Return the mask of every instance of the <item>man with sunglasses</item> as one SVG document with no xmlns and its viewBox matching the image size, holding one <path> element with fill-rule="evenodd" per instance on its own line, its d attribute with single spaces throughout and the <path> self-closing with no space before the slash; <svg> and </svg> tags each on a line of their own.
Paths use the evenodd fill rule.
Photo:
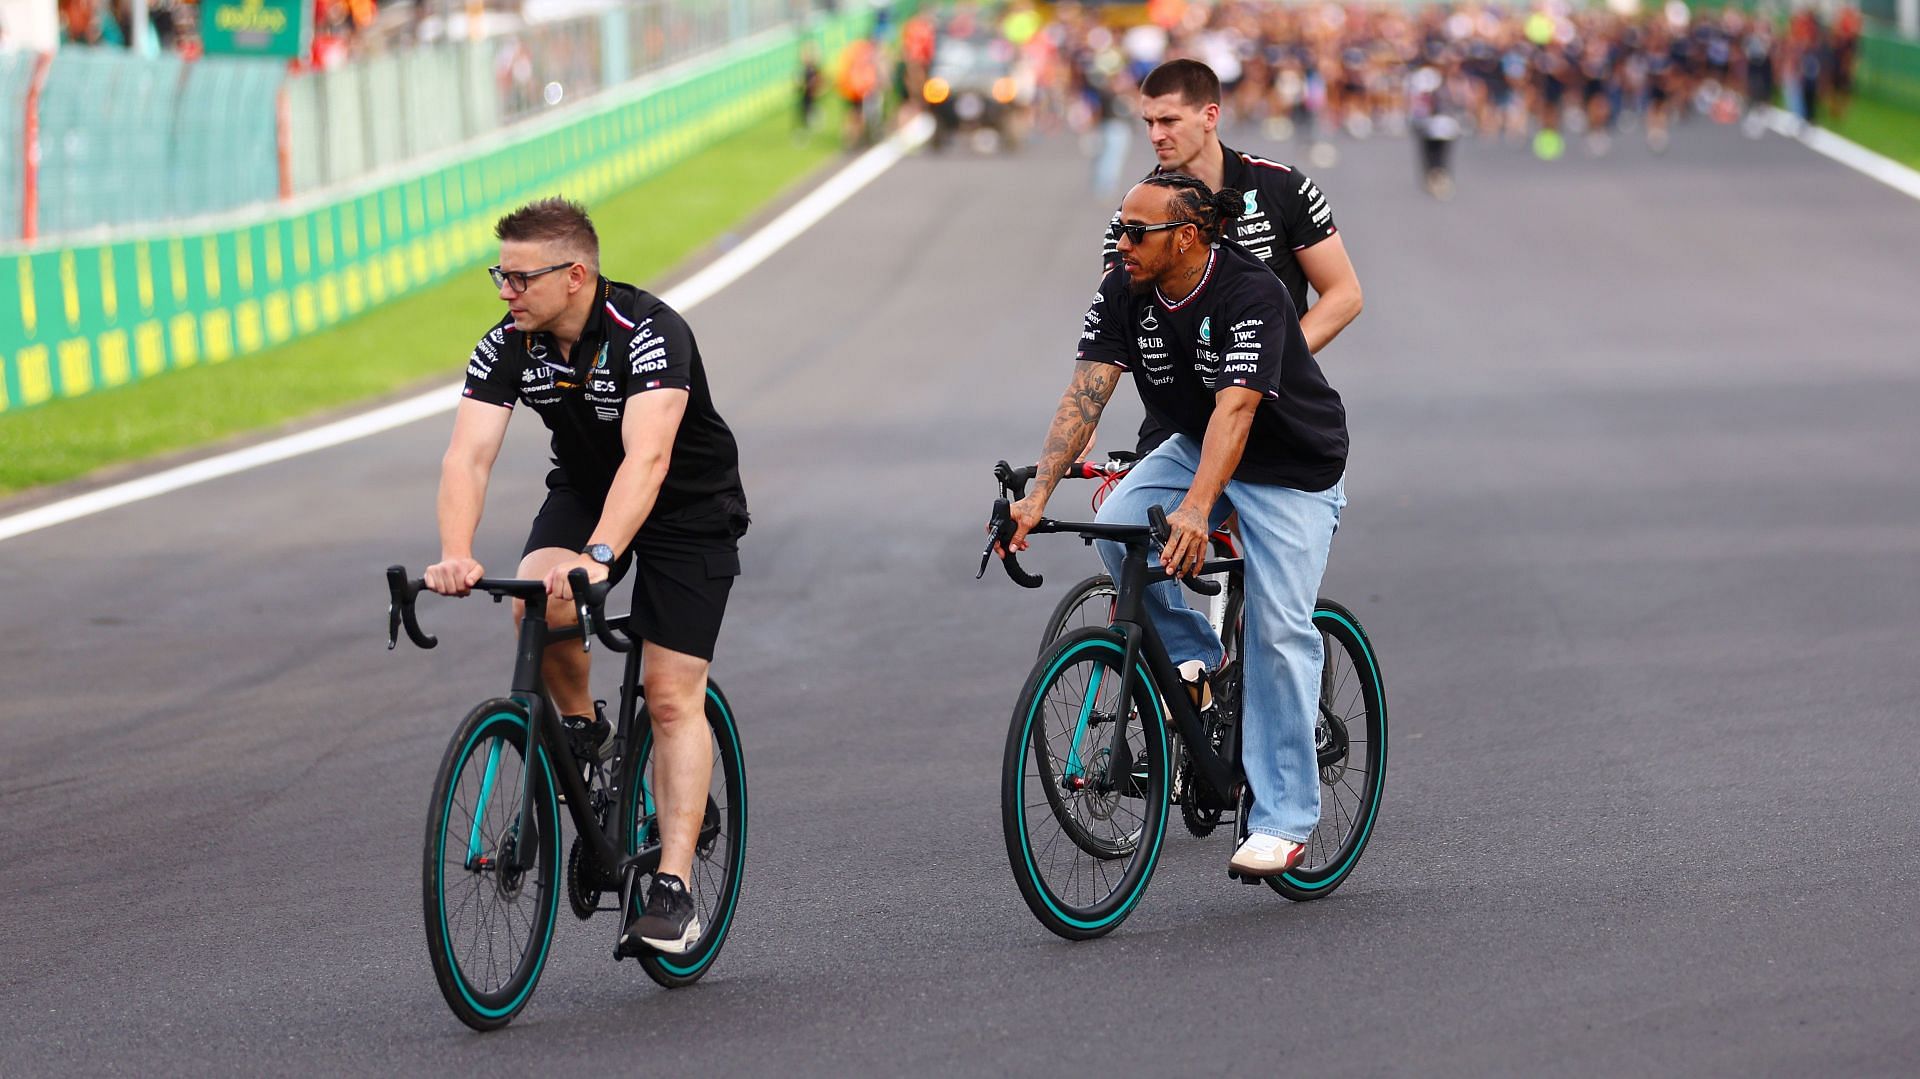
<svg viewBox="0 0 1920 1079">
<path fill-rule="evenodd" d="M 552 197 L 520 207 L 497 222 L 501 262 L 488 271 L 508 312 L 473 349 L 437 496 L 442 558 L 424 574 L 428 587 L 441 594 L 464 595 L 484 573 L 472 550 L 488 482 L 516 403 L 524 401 L 550 428 L 553 464 L 545 502 L 534 520 L 516 576 L 547 581 L 549 625 L 575 624 L 568 573 L 581 568 L 596 582 L 636 575 L 631 625 L 642 640 L 645 689 L 655 745 L 655 779 L 663 853 L 642 914 L 628 926 L 620 947 L 682 953 L 697 940 L 702 930 L 686 887 L 713 769 L 704 697 L 707 673 L 733 579 L 739 572 L 737 541 L 749 524 L 734 438 L 713 405 L 700 353 L 687 323 L 655 295 L 600 275 L 597 234 L 583 207 Z M 589 656 L 575 643 L 554 644 L 542 659 L 545 684 L 579 755 L 599 757 L 614 732 L 589 692 Z"/>
<path fill-rule="evenodd" d="M 1052 421 L 1029 496 L 1010 509 L 1017 528 L 1008 545 L 1018 552 L 1070 463 L 1084 450 L 1123 372 L 1130 371 L 1150 417 L 1172 434 L 1132 468 L 1100 507 L 1098 521 L 1143 524 L 1152 505 L 1167 506 L 1172 535 L 1160 558 L 1172 575 L 1191 576 L 1207 558 L 1209 535 L 1230 513 L 1238 513 L 1247 572 L 1241 756 L 1254 802 L 1246 820 L 1249 834 L 1232 855 L 1230 868 L 1248 877 L 1273 877 L 1299 865 L 1320 816 L 1320 792 L 1314 733 L 1324 646 L 1311 616 L 1342 506 L 1347 441 L 1344 408 L 1308 348 L 1288 290 L 1261 261 L 1228 238 L 1245 196 L 1231 189 L 1217 193 L 1193 177 L 1163 172 L 1147 177 L 1126 196 L 1115 230 L 1118 259 L 1084 317 L 1075 373 Z M 1150 587 L 1145 604 L 1175 663 L 1217 663 L 1223 648 L 1205 615 L 1186 606 L 1175 581 Z M 1117 580 L 1124 554 L 1122 545 L 1101 540 L 1099 553 Z"/>
<path fill-rule="evenodd" d="M 1208 65 L 1192 59 L 1176 59 L 1157 66 L 1142 82 L 1140 112 L 1157 158 L 1156 173 L 1181 173 L 1195 177 L 1214 190 L 1229 188 L 1241 191 L 1245 203 L 1228 236 L 1267 265 L 1287 287 L 1310 351 L 1316 354 L 1359 315 L 1363 303 L 1360 285 L 1325 197 L 1312 180 L 1289 165 L 1225 147 L 1219 137 L 1221 90 L 1218 77 Z M 1149 415 L 1140 430 L 1138 452 L 1145 455 L 1171 433 Z M 1114 224 L 1109 224 L 1103 248 L 1103 273 L 1119 263 Z M 1318 297 L 1309 305 L 1309 285 Z"/>
</svg>

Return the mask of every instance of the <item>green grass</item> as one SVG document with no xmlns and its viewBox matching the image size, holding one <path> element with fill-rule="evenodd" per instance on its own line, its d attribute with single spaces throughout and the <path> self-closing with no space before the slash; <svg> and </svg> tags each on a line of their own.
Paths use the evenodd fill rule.
<svg viewBox="0 0 1920 1079">
<path fill-rule="evenodd" d="M 1879 100 L 1856 96 L 1849 107 L 1844 122 L 1835 123 L 1828 119 L 1822 124 L 1834 133 L 1911 167 L 1920 168 L 1920 112 Z"/>
<path fill-rule="evenodd" d="M 456 377 L 474 343 L 504 310 L 479 265 L 334 328 L 226 364 L 182 370 L 117 389 L 0 415 L 0 495 L 74 479 L 114 465 L 250 434 L 428 380 Z M 602 265 L 608 276 L 646 286 L 694 252 L 745 222 L 777 195 L 837 154 L 837 117 L 820 116 L 815 136 L 802 140 L 793 135 L 791 114 L 784 110 L 592 208 L 602 243 Z"/>
</svg>

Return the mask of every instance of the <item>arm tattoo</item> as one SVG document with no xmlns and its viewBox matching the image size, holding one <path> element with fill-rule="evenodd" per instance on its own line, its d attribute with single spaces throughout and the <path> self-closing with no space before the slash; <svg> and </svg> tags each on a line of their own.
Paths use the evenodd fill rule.
<svg viewBox="0 0 1920 1079">
<path fill-rule="evenodd" d="M 1071 381 L 1058 406 L 1041 453 L 1036 479 L 1049 494 L 1085 446 L 1118 383 L 1123 370 L 1111 365 L 1079 360 Z"/>
</svg>

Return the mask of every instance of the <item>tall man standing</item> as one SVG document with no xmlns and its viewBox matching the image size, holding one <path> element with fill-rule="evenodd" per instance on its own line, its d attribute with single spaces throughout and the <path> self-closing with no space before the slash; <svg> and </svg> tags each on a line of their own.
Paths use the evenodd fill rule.
<svg viewBox="0 0 1920 1079">
<path fill-rule="evenodd" d="M 465 595 L 484 573 L 472 550 L 488 483 L 516 402 L 525 401 L 551 429 L 554 468 L 547 477 L 548 497 L 533 522 L 517 575 L 547 581 L 549 625 L 575 624 L 568 573 L 583 568 L 594 583 L 636 574 L 631 626 L 643 642 L 644 681 L 656 750 L 654 782 L 663 852 L 642 913 L 628 925 L 620 947 L 682 954 L 699 938 L 701 927 L 687 886 L 713 768 L 705 704 L 707 674 L 733 578 L 739 573 L 737 542 L 749 523 L 733 435 L 714 407 L 698 347 L 686 322 L 656 296 L 600 275 L 597 233 L 582 206 L 553 197 L 525 205 L 499 219 L 500 263 L 489 271 L 508 313 L 473 350 L 437 497 L 442 558 L 425 572 L 426 585 L 438 594 Z M 543 658 L 543 680 L 577 750 L 596 757 L 614 732 L 589 695 L 589 656 L 574 643 L 551 645 Z"/>
</svg>

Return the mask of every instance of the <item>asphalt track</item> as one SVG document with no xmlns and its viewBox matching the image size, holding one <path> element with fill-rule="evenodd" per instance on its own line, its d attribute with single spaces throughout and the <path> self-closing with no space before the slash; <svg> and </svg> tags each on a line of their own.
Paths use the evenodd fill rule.
<svg viewBox="0 0 1920 1079">
<path fill-rule="evenodd" d="M 1009 879 L 996 816 L 999 756 L 1010 708 L 1053 595 L 972 577 L 996 457 L 1031 457 L 1066 374 L 1106 209 L 1085 193 L 1086 162 L 1064 141 L 1006 158 L 917 156 L 692 316 L 726 416 L 741 436 L 755 521 L 716 671 L 742 716 L 753 802 L 747 891 L 727 950 L 703 984 L 670 994 L 607 958 L 614 924 L 561 921 L 556 952 L 529 1009 L 504 1033 L 478 1037 L 452 1020 L 433 985 L 420 930 L 418 848 L 430 782 L 455 719 L 505 686 L 510 647 L 501 611 L 476 600 L 425 605 L 440 650 L 383 652 L 381 568 L 433 557 L 432 502 L 444 417 L 9 541 L 0 552 L 0 914 L 0 1070 L 10 1075 L 335 1073 L 948 1074 L 1910 1074 L 1920 1062 L 1915 631 L 1920 622 L 1919 204 L 1785 140 L 1693 125 L 1658 159 L 1634 144 L 1545 166 L 1512 147 L 1467 147 L 1452 204 L 1416 193 L 1411 146 L 1376 138 L 1319 170 L 1366 286 L 1366 314 L 1322 356 L 1352 415 L 1351 497 L 1324 590 L 1358 610 L 1381 651 L 1394 720 L 1388 800 L 1366 859 L 1337 896 L 1301 906 L 1225 879 L 1226 840 L 1174 836 L 1143 905 L 1109 939 L 1067 945 L 1031 920 Z M 522 416 L 494 488 L 479 550 L 496 570 L 510 567 L 544 467 L 541 435 Z M 1058 586 L 1091 569 L 1091 555 L 1062 537 L 1031 559 Z M 1112 409 L 1102 446 L 1125 446 L 1137 405 Z"/>
</svg>

